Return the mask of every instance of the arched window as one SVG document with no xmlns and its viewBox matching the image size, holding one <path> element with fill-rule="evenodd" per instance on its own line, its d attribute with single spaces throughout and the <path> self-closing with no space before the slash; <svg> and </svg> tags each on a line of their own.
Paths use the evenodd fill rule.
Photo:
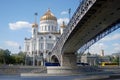
<svg viewBox="0 0 120 80">
<path fill-rule="evenodd" d="M 53 36 L 49 36 L 50 40 L 52 37 Z"/>
<path fill-rule="evenodd" d="M 50 31 L 53 31 L 53 26 L 51 26 L 52 30 Z"/>
<path fill-rule="evenodd" d="M 27 46 L 27 51 L 29 51 L 29 46 Z"/>
<path fill-rule="evenodd" d="M 43 37 L 40 38 L 43 39 Z"/>
<path fill-rule="evenodd" d="M 50 31 L 50 26 L 48 26 L 48 31 Z"/>
<path fill-rule="evenodd" d="M 47 43 L 47 49 L 52 49 L 53 45 L 53 43 Z"/>
<path fill-rule="evenodd" d="M 54 31 L 56 31 L 56 27 L 54 27 Z"/>
<path fill-rule="evenodd" d="M 34 28 L 33 34 L 35 34 L 35 30 Z"/>
<path fill-rule="evenodd" d="M 43 49 L 44 44 L 42 43 L 40 43 L 40 49 Z"/>
</svg>

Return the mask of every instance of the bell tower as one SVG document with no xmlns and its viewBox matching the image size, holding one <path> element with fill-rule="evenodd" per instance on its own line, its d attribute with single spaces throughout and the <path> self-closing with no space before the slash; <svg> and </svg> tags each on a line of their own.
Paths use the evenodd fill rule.
<svg viewBox="0 0 120 80">
<path fill-rule="evenodd" d="M 32 25 L 32 38 L 35 38 L 37 36 L 38 30 L 38 25 L 36 21 L 37 15 L 37 13 L 35 13 L 35 21 Z"/>
</svg>

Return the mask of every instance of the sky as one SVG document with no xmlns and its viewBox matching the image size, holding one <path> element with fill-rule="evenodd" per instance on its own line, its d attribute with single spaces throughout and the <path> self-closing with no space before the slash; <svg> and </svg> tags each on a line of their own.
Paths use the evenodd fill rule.
<svg viewBox="0 0 120 80">
<path fill-rule="evenodd" d="M 40 17 L 44 15 L 45 12 L 49 9 L 50 9 L 52 13 L 56 16 L 58 20 L 58 24 L 60 25 L 64 19 L 65 23 L 66 21 L 66 25 L 69 21 L 69 18 L 68 9 L 71 8 L 71 16 L 72 16 L 79 4 L 80 0 L 62 0 L 64 1 L 58 0 L 0 0 L 0 48 L 4 49 L 8 49 L 13 53 L 18 53 L 20 50 L 19 51 L 19 46 L 21 46 L 21 50 L 25 50 L 24 49 L 24 41 L 25 37 L 30 38 L 31 36 L 31 31 L 32 27 L 31 26 L 33 22 L 34 24 L 34 13 L 38 12 L 37 20 L 38 25 L 40 22 Z M 96 43 L 91 47 L 90 47 L 89 51 L 94 54 L 99 53 L 100 53 L 101 49 L 104 49 L 105 53 L 105 54 L 109 54 L 113 53 L 120 52 L 120 29 L 117 30 L 104 38 Z"/>
</svg>

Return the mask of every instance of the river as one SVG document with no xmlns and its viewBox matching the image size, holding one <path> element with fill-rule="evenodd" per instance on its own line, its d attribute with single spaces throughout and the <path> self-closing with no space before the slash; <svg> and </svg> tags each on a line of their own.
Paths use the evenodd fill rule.
<svg viewBox="0 0 120 80">
<path fill-rule="evenodd" d="M 73 76 L 44 76 L 30 77 L 22 77 L 18 75 L 0 75 L 0 80 L 73 80 L 84 77 L 82 76 L 77 76 L 79 75 Z"/>
</svg>

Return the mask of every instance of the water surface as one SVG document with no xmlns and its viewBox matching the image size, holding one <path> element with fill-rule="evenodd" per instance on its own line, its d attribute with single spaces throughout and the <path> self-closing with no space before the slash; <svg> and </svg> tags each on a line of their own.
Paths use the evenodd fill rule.
<svg viewBox="0 0 120 80">
<path fill-rule="evenodd" d="M 73 80 L 83 77 L 81 76 L 77 76 L 79 75 L 73 76 L 44 76 L 30 77 L 22 77 L 18 75 L 0 75 L 0 80 Z"/>
</svg>

